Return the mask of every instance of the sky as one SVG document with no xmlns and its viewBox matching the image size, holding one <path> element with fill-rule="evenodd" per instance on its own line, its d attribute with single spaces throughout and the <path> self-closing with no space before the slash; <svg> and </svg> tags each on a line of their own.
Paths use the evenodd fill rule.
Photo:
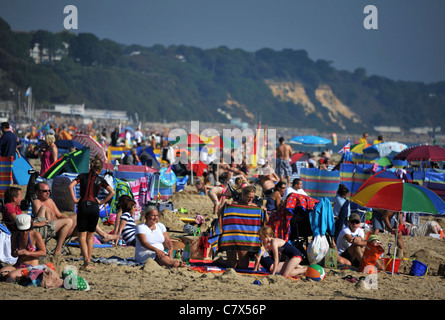
<svg viewBox="0 0 445 320">
<path fill-rule="evenodd" d="M 69 30 L 76 33 L 92 33 L 101 39 L 106 38 L 125 45 L 138 44 L 149 47 L 156 44 L 193 46 L 206 49 L 222 46 L 252 52 L 265 48 L 279 51 L 285 49 L 306 50 L 311 60 L 324 59 L 332 62 L 332 66 L 339 70 L 353 71 L 358 68 L 365 68 L 368 76 L 375 75 L 387 77 L 393 80 L 418 81 L 427 83 L 445 81 L 445 43 L 444 39 L 445 23 L 445 1 L 440 0 L 217 0 L 15 0 L 1 0 L 0 5 L 0 17 L 7 21 L 13 31 L 29 31 L 44 30 L 55 32 L 64 30 L 64 21 L 68 14 L 63 12 L 66 5 L 74 5 L 77 9 L 77 30 Z M 371 23 L 376 29 L 364 28 L 364 22 Z M 374 6 L 372 12 L 363 10 L 369 5 Z"/>
</svg>

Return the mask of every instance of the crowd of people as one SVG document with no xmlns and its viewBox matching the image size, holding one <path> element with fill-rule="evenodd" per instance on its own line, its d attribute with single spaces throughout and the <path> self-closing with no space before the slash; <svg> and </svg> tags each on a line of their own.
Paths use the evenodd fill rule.
<svg viewBox="0 0 445 320">
<path fill-rule="evenodd" d="M 46 241 L 55 238 L 57 242 L 53 255 L 60 257 L 66 240 L 74 236 L 78 236 L 84 270 L 95 270 L 91 262 L 95 233 L 104 241 L 116 245 L 121 241 L 135 248 L 135 260 L 142 264 L 148 259 L 154 259 L 159 265 L 169 267 L 184 267 L 186 263 L 173 257 L 173 245 L 166 227 L 159 220 L 158 208 L 153 206 L 145 208 L 140 222 L 134 220 L 136 203 L 130 196 L 124 194 L 119 198 L 114 229 L 110 234 L 102 230 L 98 225 L 99 205 L 106 203 L 114 196 L 114 190 L 100 175 L 104 163 L 97 157 L 91 160 L 89 172 L 78 175 L 69 186 L 70 195 L 78 207 L 77 214 L 66 216 L 61 213 L 52 199 L 49 185 L 45 181 L 36 185 L 36 198 L 32 203 L 32 216 L 23 214 L 20 207 L 23 197 L 20 187 L 11 186 L 5 191 L 3 214 L 3 222 L 11 231 L 12 256 L 18 258 L 16 264 L 0 269 L 2 277 L 10 281 L 15 281 L 22 275 L 21 270 L 39 264 L 39 258 L 47 254 Z M 243 154 L 241 162 L 234 161 L 233 150 L 230 163 L 226 163 L 222 154 L 217 165 L 210 162 L 202 180 L 198 179 L 195 185 L 197 192 L 209 197 L 213 205 L 213 220 L 223 217 L 226 202 L 260 208 L 264 214 L 258 234 L 261 241 L 261 250 L 255 254 L 255 271 L 261 266 L 272 274 L 279 274 L 288 277 L 304 274 L 306 267 L 302 265 L 304 253 L 289 243 L 277 237 L 268 224 L 269 218 L 286 205 L 286 200 L 292 193 L 309 197 L 303 188 L 303 182 L 299 177 L 290 181 L 293 173 L 290 163 L 293 150 L 281 136 L 276 151 L 276 163 L 273 167 L 267 159 L 258 159 L 256 180 L 252 178 Z M 395 229 L 393 219 L 399 213 L 373 209 L 372 229 L 366 236 L 363 227 L 363 217 L 352 209 L 348 198 L 350 191 L 341 183 L 332 204 L 335 222 L 335 232 L 331 246 L 338 251 L 337 259 L 339 263 L 363 269 L 370 264 L 382 269 L 379 259 L 382 250 L 378 235 L 385 231 L 397 234 L 397 245 L 401 254 L 407 254 L 402 235 L 425 235 L 442 232 L 439 223 L 432 221 L 423 225 L 415 224 L 405 216 L 401 217 L 401 227 Z M 145 135 L 139 130 L 130 133 L 128 128 L 123 134 L 116 127 L 109 136 L 104 129 L 96 137 L 103 146 L 124 146 L 130 151 L 123 159 L 124 164 L 141 164 L 135 148 L 145 144 L 150 145 L 154 148 L 168 149 L 169 143 L 162 135 Z M 65 129 L 50 127 L 34 151 L 27 151 L 26 155 L 35 154 L 41 161 L 41 174 L 58 159 L 56 141 L 65 135 Z M 1 123 L 2 134 L 0 138 L 1 156 L 21 156 L 19 139 L 12 131 L 8 123 Z M 247 268 L 253 253 L 245 250 L 228 250 L 225 266 L 236 268 Z M 317 163 L 312 154 L 308 157 L 307 166 L 325 169 L 331 164 L 329 149 L 321 153 Z M 169 163 L 170 157 L 162 157 L 180 177 L 193 174 L 183 162 Z M 107 190 L 106 198 L 98 200 L 99 189 Z M 75 185 L 80 185 L 80 197 L 76 198 Z M 33 131 L 29 136 L 34 139 L 38 133 Z M 179 152 L 178 157 L 188 157 Z"/>
</svg>

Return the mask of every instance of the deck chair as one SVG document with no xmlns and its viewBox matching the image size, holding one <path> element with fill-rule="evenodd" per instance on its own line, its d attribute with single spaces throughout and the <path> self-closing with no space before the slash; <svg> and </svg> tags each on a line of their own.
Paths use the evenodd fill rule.
<svg viewBox="0 0 445 320">
<path fill-rule="evenodd" d="M 64 254 L 72 254 L 70 249 L 68 245 L 68 243 L 70 243 L 72 239 L 72 236 L 68 236 L 62 245 L 61 252 L 62 256 Z M 50 254 L 54 254 L 55 250 L 55 247 L 51 250 L 48 248 L 49 242 L 53 240 L 57 242 L 58 240 L 58 235 L 54 236 L 56 237 L 48 237 L 44 239 L 46 250 L 47 255 Z"/>
</svg>

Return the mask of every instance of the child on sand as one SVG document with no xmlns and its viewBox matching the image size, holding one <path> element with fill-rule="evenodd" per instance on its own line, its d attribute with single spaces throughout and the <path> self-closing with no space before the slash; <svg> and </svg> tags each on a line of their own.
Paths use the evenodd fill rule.
<svg viewBox="0 0 445 320">
<path fill-rule="evenodd" d="M 259 229 L 259 235 L 264 247 L 266 251 L 272 255 L 273 259 L 273 263 L 270 267 L 270 273 L 275 275 L 278 271 L 282 275 L 286 277 L 291 277 L 306 273 L 306 267 L 301 266 L 300 263 L 302 260 L 302 255 L 300 251 L 292 245 L 284 240 L 276 237 L 274 232 L 271 227 L 266 226 Z M 280 254 L 284 255 L 286 258 L 280 269 Z M 263 251 L 258 258 L 259 261 L 264 253 Z"/>
<path fill-rule="evenodd" d="M 383 263 L 379 259 L 380 255 L 385 252 L 377 235 L 373 234 L 369 236 L 361 261 L 360 260 L 359 272 L 364 272 L 367 266 L 376 266 L 378 270 L 383 270 Z"/>
</svg>

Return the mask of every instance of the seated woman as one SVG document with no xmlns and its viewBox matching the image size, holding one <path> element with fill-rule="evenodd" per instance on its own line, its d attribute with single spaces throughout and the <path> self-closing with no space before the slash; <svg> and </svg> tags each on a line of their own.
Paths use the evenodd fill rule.
<svg viewBox="0 0 445 320">
<path fill-rule="evenodd" d="M 271 195 L 266 197 L 266 208 L 268 212 L 274 211 L 278 209 L 281 203 L 282 198 L 286 189 L 286 183 L 282 181 L 279 181 L 275 186 L 274 191 Z"/>
<path fill-rule="evenodd" d="M 43 240 L 39 232 L 32 230 L 31 216 L 27 214 L 22 214 L 17 216 L 15 222 L 17 231 L 12 234 L 11 239 L 11 255 L 18 258 L 14 266 L 8 266 L 0 269 L 0 274 L 5 277 L 7 282 L 17 282 L 22 276 L 22 271 L 31 267 L 39 265 L 39 258 L 40 258 L 46 255 L 46 248 Z"/>
<path fill-rule="evenodd" d="M 175 267 L 185 267 L 185 262 L 173 259 L 173 246 L 167 231 L 165 225 L 159 222 L 159 214 L 157 208 L 153 206 L 148 206 L 144 211 L 141 220 L 141 224 L 138 225 L 136 229 L 136 239 L 135 260 L 140 263 L 144 263 L 149 258 L 154 259 L 160 266 Z M 168 254 L 165 253 L 164 248 L 164 243 L 168 250 Z"/>
<path fill-rule="evenodd" d="M 127 200 L 124 204 L 123 202 L 122 211 L 123 213 L 120 218 L 118 233 L 120 235 L 122 235 L 122 240 L 124 240 L 127 245 L 132 246 L 136 246 L 136 223 L 134 219 L 134 215 L 137 207 L 135 200 Z"/>
<path fill-rule="evenodd" d="M 116 214 L 114 226 L 113 235 L 117 235 L 118 236 L 120 235 L 119 231 L 120 227 L 121 217 L 124 211 L 122 209 L 125 203 L 126 202 L 133 199 L 131 197 L 125 194 L 119 197 L 117 205 L 117 209 Z M 116 246 L 118 244 L 119 236 L 115 241 Z"/>
</svg>

